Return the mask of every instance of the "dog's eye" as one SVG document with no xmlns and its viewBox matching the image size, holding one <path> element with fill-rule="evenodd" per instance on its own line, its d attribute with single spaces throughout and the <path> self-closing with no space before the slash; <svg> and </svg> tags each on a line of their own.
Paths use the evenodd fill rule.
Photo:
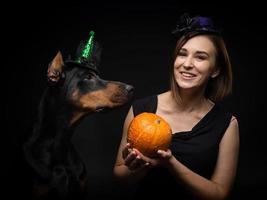
<svg viewBox="0 0 267 200">
<path fill-rule="evenodd" d="M 92 79 L 94 75 L 90 73 L 86 75 L 85 79 Z"/>
</svg>

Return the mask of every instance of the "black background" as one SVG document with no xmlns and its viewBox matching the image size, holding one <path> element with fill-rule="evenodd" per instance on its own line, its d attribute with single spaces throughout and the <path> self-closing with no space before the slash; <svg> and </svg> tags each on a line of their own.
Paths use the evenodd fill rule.
<svg viewBox="0 0 267 200">
<path fill-rule="evenodd" d="M 87 38 L 89 31 L 93 29 L 96 33 L 96 38 L 103 46 L 103 51 L 100 69 L 102 79 L 117 80 L 131 84 L 135 87 L 135 94 L 134 99 L 163 92 L 168 88 L 168 69 L 171 64 L 172 54 L 175 43 L 170 33 L 174 29 L 178 17 L 184 12 L 209 16 L 222 28 L 225 40 L 232 60 L 234 79 L 233 94 L 223 102 L 238 117 L 241 141 L 239 167 L 233 195 L 234 199 L 246 196 L 256 197 L 265 194 L 267 175 L 267 168 L 265 119 L 266 109 L 264 94 L 266 90 L 266 54 L 267 50 L 266 41 L 266 23 L 261 5 L 243 4 L 235 7 L 228 3 L 219 2 L 212 4 L 188 4 L 177 1 L 164 1 L 160 3 L 113 3 L 89 2 L 85 4 L 66 4 L 59 5 L 38 3 L 38 6 L 33 4 L 10 5 L 6 7 L 8 13 L 3 16 L 2 30 L 3 36 L 2 56 L 3 64 L 1 82 L 3 90 L 1 97 L 5 104 L 1 109 L 5 116 L 1 142 L 1 183 L 2 187 L 9 197 L 22 197 L 27 194 L 28 172 L 21 159 L 21 144 L 27 137 L 32 122 L 36 116 L 36 111 L 39 100 L 46 83 L 46 67 L 60 49 L 65 59 L 69 54 L 73 55 L 80 40 Z M 73 139 L 73 144 L 85 162 L 90 179 L 89 184 L 90 191 L 87 197 L 98 196 L 119 197 L 121 188 L 117 186 L 112 177 L 112 170 L 121 136 L 123 121 L 131 102 L 123 107 L 105 114 L 97 114 L 87 117 L 77 129 Z"/>
</svg>

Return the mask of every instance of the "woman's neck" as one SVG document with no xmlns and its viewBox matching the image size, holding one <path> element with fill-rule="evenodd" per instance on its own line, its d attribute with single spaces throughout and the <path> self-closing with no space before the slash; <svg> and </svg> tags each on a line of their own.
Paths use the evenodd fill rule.
<svg viewBox="0 0 267 200">
<path fill-rule="evenodd" d="M 171 91 L 169 91 L 163 94 L 163 101 L 166 106 L 168 106 L 169 109 L 175 112 L 193 112 L 199 110 L 205 109 L 209 109 L 213 104 L 210 100 L 206 99 L 203 93 L 193 93 L 181 92 L 180 94 L 180 98 L 178 102 L 175 99 Z"/>
</svg>

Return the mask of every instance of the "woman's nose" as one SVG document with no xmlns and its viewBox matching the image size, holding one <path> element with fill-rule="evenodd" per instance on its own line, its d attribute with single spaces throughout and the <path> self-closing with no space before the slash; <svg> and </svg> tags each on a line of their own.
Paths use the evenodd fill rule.
<svg viewBox="0 0 267 200">
<path fill-rule="evenodd" d="M 183 65 L 185 68 L 189 68 L 193 67 L 193 60 L 189 55 L 185 60 L 183 64 Z"/>
</svg>

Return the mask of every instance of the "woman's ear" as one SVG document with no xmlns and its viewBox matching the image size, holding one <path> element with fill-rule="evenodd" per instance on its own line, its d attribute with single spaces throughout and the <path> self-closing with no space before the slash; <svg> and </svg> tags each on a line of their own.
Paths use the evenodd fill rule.
<svg viewBox="0 0 267 200">
<path fill-rule="evenodd" d="M 220 73 L 220 70 L 217 66 L 213 72 L 212 71 L 211 78 L 213 78 L 217 77 Z"/>
</svg>

